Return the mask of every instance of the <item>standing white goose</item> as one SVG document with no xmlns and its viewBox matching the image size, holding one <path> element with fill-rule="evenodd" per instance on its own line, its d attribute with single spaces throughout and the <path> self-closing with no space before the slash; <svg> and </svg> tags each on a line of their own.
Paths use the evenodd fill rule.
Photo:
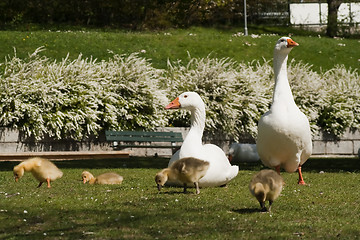
<svg viewBox="0 0 360 240">
<path fill-rule="evenodd" d="M 169 166 L 175 161 L 181 158 L 191 157 L 200 159 L 209 162 L 210 164 L 208 171 L 199 181 L 199 186 L 201 187 L 220 186 L 225 184 L 237 176 L 238 172 L 238 166 L 231 166 L 228 159 L 222 149 L 213 144 L 203 144 L 202 141 L 203 132 L 205 127 L 205 104 L 199 95 L 194 92 L 184 92 L 164 108 L 169 109 L 174 109 L 183 108 L 191 111 L 191 127 L 180 149 L 170 158 Z"/>
<path fill-rule="evenodd" d="M 263 164 L 269 167 L 274 167 L 280 175 L 280 168 L 284 168 L 288 172 L 294 172 L 298 169 L 299 177 L 298 184 L 305 184 L 301 172 L 301 166 L 310 156 L 312 152 L 312 144 L 310 127 L 308 119 L 299 109 L 295 104 L 288 80 L 287 73 L 287 63 L 288 55 L 292 48 L 300 44 L 287 37 L 281 37 L 275 45 L 273 61 L 275 78 L 275 85 L 271 109 L 261 117 L 259 121 L 258 128 L 257 149 Z"/>
</svg>

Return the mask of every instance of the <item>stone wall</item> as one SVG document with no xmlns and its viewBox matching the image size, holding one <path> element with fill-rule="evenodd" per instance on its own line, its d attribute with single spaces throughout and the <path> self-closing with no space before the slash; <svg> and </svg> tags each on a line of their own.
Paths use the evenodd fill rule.
<svg viewBox="0 0 360 240">
<path fill-rule="evenodd" d="M 58 151 L 90 151 L 107 150 L 111 150 L 110 144 L 105 141 L 104 133 L 98 137 L 93 137 L 83 140 L 85 141 L 63 140 L 55 140 L 51 138 L 47 137 L 41 140 L 36 141 L 35 139 L 31 138 L 27 138 L 19 131 L 12 129 L 0 127 L 0 152 L 3 153 L 28 152 Z"/>
<path fill-rule="evenodd" d="M 0 152 L 4 153 L 27 152 L 56 151 L 87 151 L 112 150 L 111 143 L 106 142 L 104 133 L 99 135 L 101 136 L 95 137 L 95 136 L 80 142 L 71 140 L 54 140 L 50 138 L 45 138 L 39 141 L 35 141 L 34 139 L 25 138 L 24 135 L 15 130 L 7 128 L 0 128 Z M 347 130 L 339 139 L 324 133 L 316 134 L 313 138 L 313 156 L 326 157 L 334 157 L 343 156 L 353 157 L 359 155 L 360 141 L 360 130 L 353 131 Z M 207 134 L 205 133 L 203 137 L 204 143 L 212 143 L 219 146 L 227 153 L 229 152 L 229 148 L 233 141 L 228 137 L 221 134 Z M 156 154 L 160 156 L 171 156 L 171 149 L 167 149 L 137 148 L 135 149 L 123 149 L 126 150 L 130 150 L 132 156 L 153 156 Z M 188 132 L 189 128 L 160 128 L 156 131 L 170 131 L 181 132 L 184 139 Z M 254 140 L 244 138 L 243 144 L 244 142 L 254 143 Z"/>
<path fill-rule="evenodd" d="M 360 148 L 360 131 L 358 130 L 350 131 L 352 130 L 347 130 L 339 139 L 331 135 L 324 133 L 319 133 L 313 137 L 313 155 L 318 156 L 323 156 L 321 155 L 330 156 L 358 156 Z"/>
</svg>

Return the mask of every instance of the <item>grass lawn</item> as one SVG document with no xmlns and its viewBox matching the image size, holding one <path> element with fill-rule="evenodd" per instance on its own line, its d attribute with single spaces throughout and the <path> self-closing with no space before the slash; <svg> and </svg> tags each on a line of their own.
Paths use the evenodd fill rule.
<svg viewBox="0 0 360 240">
<path fill-rule="evenodd" d="M 155 173 L 167 165 L 168 159 L 162 158 L 129 158 L 131 159 L 109 160 L 62 161 L 56 163 L 64 172 L 64 177 L 52 183 L 52 188 L 48 189 L 44 186 L 38 189 L 36 180 L 28 173 L 16 184 L 12 176 L 12 167 L 18 162 L 0 162 L 0 239 L 174 239 L 178 238 L 195 239 L 321 239 L 357 239 L 360 235 L 360 193 L 359 189 L 360 177 L 360 168 L 359 159 L 310 159 L 303 167 L 304 176 L 307 186 L 297 186 L 297 174 L 281 173 L 287 183 L 280 197 L 274 202 L 271 213 L 260 213 L 258 203 L 249 193 L 248 184 L 253 174 L 263 167 L 259 164 L 240 164 L 240 171 L 237 177 L 224 188 L 204 188 L 199 195 L 193 194 L 194 189 L 188 189 L 193 193 L 183 194 L 181 188 L 164 188 L 159 195 L 154 180 Z M 123 185 L 116 186 L 82 184 L 79 177 L 84 169 L 89 170 L 95 175 L 108 171 L 115 171 L 124 177 Z"/>
<path fill-rule="evenodd" d="M 139 55 L 150 60 L 155 68 L 166 68 L 168 59 L 173 61 L 180 60 L 186 63 L 188 59 L 188 53 L 193 57 L 205 57 L 209 55 L 220 58 L 228 57 L 240 62 L 250 62 L 254 60 L 272 60 L 273 48 L 280 35 L 264 35 L 260 38 L 246 37 L 236 37 L 232 35 L 244 29 L 222 29 L 193 27 L 189 29 L 168 30 L 161 32 L 152 32 L 100 31 L 93 30 L 77 31 L 63 31 L 59 32 L 53 31 L 0 31 L 0 62 L 3 62 L 7 55 L 13 55 L 15 46 L 18 57 L 25 58 L 37 48 L 44 45 L 47 50 L 41 54 L 56 59 L 63 59 L 69 53 L 70 59 L 77 58 L 80 52 L 85 57 L 93 57 L 102 60 L 108 59 L 111 55 L 108 50 L 122 54 L 126 54 L 143 51 Z M 312 65 L 315 71 L 332 69 L 336 64 L 342 64 L 349 68 L 360 68 L 360 56 L 359 51 L 354 51 L 359 46 L 359 39 L 333 39 L 329 38 L 295 34 L 292 38 L 301 45 L 289 55 L 289 59 L 294 58 L 299 61 Z M 260 31 L 254 29 L 251 33 Z"/>
</svg>

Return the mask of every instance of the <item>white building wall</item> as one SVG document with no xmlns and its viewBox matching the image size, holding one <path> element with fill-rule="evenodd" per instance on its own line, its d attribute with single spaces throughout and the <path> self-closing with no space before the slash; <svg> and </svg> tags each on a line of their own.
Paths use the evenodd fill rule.
<svg viewBox="0 0 360 240">
<path fill-rule="evenodd" d="M 312 24 L 316 25 L 327 24 L 328 8 L 326 3 L 291 3 L 290 6 L 290 23 L 296 25 L 308 25 Z M 338 22 L 348 23 L 352 22 L 353 23 L 360 23 L 360 3 L 342 3 L 339 8 L 338 15 Z"/>
</svg>

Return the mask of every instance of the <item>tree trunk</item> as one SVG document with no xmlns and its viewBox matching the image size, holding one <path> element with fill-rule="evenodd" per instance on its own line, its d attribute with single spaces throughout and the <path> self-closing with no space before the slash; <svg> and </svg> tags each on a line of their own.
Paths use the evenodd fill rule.
<svg viewBox="0 0 360 240">
<path fill-rule="evenodd" d="M 327 30 L 326 34 L 330 37 L 334 37 L 337 35 L 338 29 L 337 18 L 338 14 L 338 10 L 342 2 L 341 0 L 327 0 L 328 6 L 328 17 Z"/>
</svg>

